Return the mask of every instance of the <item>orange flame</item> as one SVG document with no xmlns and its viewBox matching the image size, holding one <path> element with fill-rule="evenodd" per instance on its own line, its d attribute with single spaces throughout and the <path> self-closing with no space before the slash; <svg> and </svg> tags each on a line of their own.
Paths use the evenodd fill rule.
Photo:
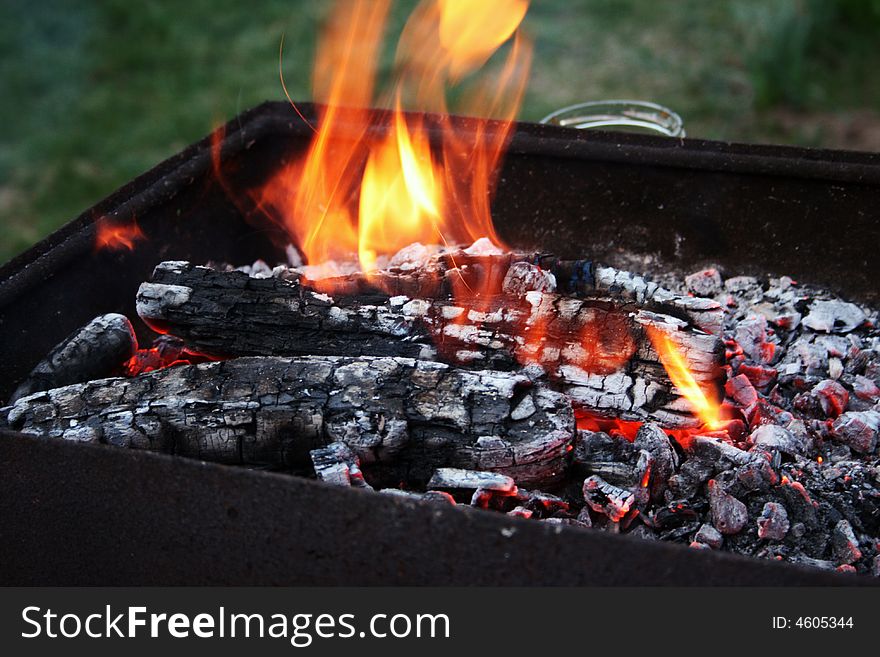
<svg viewBox="0 0 880 657">
<path fill-rule="evenodd" d="M 485 237 L 499 244 L 491 219 L 490 200 L 498 169 L 525 86 L 531 54 L 530 45 L 517 33 L 529 0 L 486 0 L 476 3 L 459 0 L 424 0 L 413 13 L 401 35 L 395 59 L 395 86 L 387 97 L 393 102 L 390 115 L 366 110 L 374 101 L 378 60 L 389 0 L 345 0 L 337 3 L 321 38 L 313 74 L 314 98 L 319 102 L 317 131 L 305 156 L 283 169 L 260 191 L 257 206 L 280 218 L 311 265 L 357 257 L 361 271 L 372 271 L 381 265 L 380 259 L 413 242 L 461 244 Z M 481 117 L 465 124 L 449 120 L 446 96 L 450 88 L 461 84 L 464 101 L 458 109 L 470 115 L 496 117 L 496 123 Z M 513 39 L 498 78 L 491 81 L 477 73 L 500 47 Z M 378 125 L 388 117 L 390 127 L 377 139 Z M 402 110 L 404 101 L 419 113 L 407 116 Z M 441 115 L 430 119 L 422 112 L 437 112 Z"/>
<path fill-rule="evenodd" d="M 95 250 L 133 250 L 137 241 L 145 240 L 146 236 L 133 218 L 128 224 L 121 224 L 113 223 L 108 217 L 100 217 L 95 223 L 96 229 Z"/>
<path fill-rule="evenodd" d="M 723 428 L 725 424 L 722 418 L 720 404 L 704 391 L 695 379 L 689 368 L 687 361 L 682 355 L 673 340 L 661 330 L 648 326 L 646 330 L 649 338 L 672 382 L 679 391 L 691 404 L 693 411 L 709 430 L 717 430 Z"/>
<path fill-rule="evenodd" d="M 413 242 L 437 243 L 443 237 L 440 231 L 443 202 L 440 186 L 443 174 L 434 163 L 425 133 L 418 130 L 411 131 L 399 106 L 395 110 L 392 127 L 387 137 L 372 149 L 364 171 L 360 192 L 358 234 L 358 254 L 361 267 L 366 271 L 375 270 L 377 255 L 392 253 Z"/>
</svg>

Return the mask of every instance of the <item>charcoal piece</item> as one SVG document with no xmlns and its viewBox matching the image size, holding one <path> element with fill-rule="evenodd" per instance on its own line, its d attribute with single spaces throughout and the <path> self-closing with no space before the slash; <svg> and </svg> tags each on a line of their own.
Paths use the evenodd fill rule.
<svg viewBox="0 0 880 657">
<path fill-rule="evenodd" d="M 735 495 L 742 495 L 757 491 L 767 491 L 770 487 L 779 483 L 780 479 L 773 466 L 779 462 L 772 459 L 771 455 L 756 448 L 754 453 L 760 457 L 747 464 L 736 467 L 734 471 L 734 484 L 724 488 L 728 492 Z M 779 453 L 773 452 L 777 457 Z"/>
<path fill-rule="evenodd" d="M 225 463 L 289 468 L 309 465 L 309 451 L 339 440 L 349 445 L 375 483 L 408 481 L 423 485 L 438 466 L 489 470 L 540 485 L 558 480 L 564 472 L 575 423 L 570 403 L 563 395 L 544 389 L 516 373 L 461 370 L 442 364 L 398 358 L 307 357 L 291 358 L 245 358 L 164 369 L 128 379 L 106 379 L 59 388 L 27 397 L 0 411 L 0 424 L 33 435 L 165 452 Z M 515 421 L 509 417 L 511 395 L 522 386 L 531 386 L 539 410 L 527 420 Z M 480 438 L 494 436 L 489 446 Z"/>
<path fill-rule="evenodd" d="M 635 508 L 639 509 L 644 508 L 651 499 L 651 490 L 650 486 L 655 465 L 653 456 L 647 450 L 643 449 L 639 451 L 639 456 L 634 471 L 636 478 L 634 485 L 629 486 L 635 497 Z"/>
<path fill-rule="evenodd" d="M 754 302 L 763 297 L 763 291 L 762 286 L 758 279 L 752 276 L 741 275 L 727 278 L 724 282 L 724 289 L 728 292 Z"/>
<path fill-rule="evenodd" d="M 767 364 L 771 361 L 774 351 L 774 345 L 767 340 L 767 319 L 760 315 L 751 315 L 737 324 L 734 333 L 734 338 L 750 361 L 759 364 Z"/>
<path fill-rule="evenodd" d="M 668 482 L 668 494 L 675 499 L 688 500 L 694 497 L 702 486 L 712 475 L 715 471 L 716 461 L 692 456 L 683 462 L 678 473 L 671 476 Z"/>
<path fill-rule="evenodd" d="M 357 456 L 353 453 L 349 446 L 342 442 L 333 442 L 325 447 L 311 450 L 310 455 L 317 478 L 327 483 L 335 485 L 372 489 L 364 479 Z"/>
<path fill-rule="evenodd" d="M 457 468 L 437 468 L 428 483 L 428 487 L 442 489 L 457 489 L 491 491 L 512 494 L 517 489 L 514 480 L 508 476 L 492 472 L 468 470 Z"/>
<path fill-rule="evenodd" d="M 384 488 L 379 491 L 380 493 L 392 496 L 418 500 L 422 501 L 456 505 L 454 498 L 448 493 L 440 491 L 429 490 L 424 492 L 419 492 L 393 488 Z"/>
<path fill-rule="evenodd" d="M 810 557 L 802 554 L 791 555 L 790 561 L 794 563 L 808 566 L 824 570 L 836 570 L 836 564 L 832 561 Z"/>
<path fill-rule="evenodd" d="M 614 522 L 618 522 L 629 512 L 635 501 L 635 496 L 631 491 L 615 486 L 605 481 L 596 475 L 592 475 L 585 479 L 582 489 L 585 500 L 592 510 L 606 516 Z"/>
<path fill-rule="evenodd" d="M 720 548 L 723 542 L 723 536 L 716 528 L 708 524 L 702 524 L 694 536 L 694 541 L 716 549 Z"/>
<path fill-rule="evenodd" d="M 723 286 L 721 276 L 717 269 L 713 268 L 707 269 L 695 272 L 685 277 L 685 284 L 689 292 L 699 297 L 713 297 L 721 292 Z"/>
<path fill-rule="evenodd" d="M 708 545 L 694 540 L 689 545 L 689 547 L 696 549 L 710 549 L 712 548 Z"/>
<path fill-rule="evenodd" d="M 470 505 L 474 507 L 499 511 L 505 511 L 511 508 L 516 502 L 517 489 L 515 486 L 512 491 L 497 490 L 478 488 L 472 495 L 470 501 Z"/>
<path fill-rule="evenodd" d="M 708 484 L 709 498 L 713 524 L 723 535 L 733 535 L 739 533 L 745 526 L 748 520 L 748 512 L 746 506 L 739 500 L 725 492 L 721 488 L 714 480 L 709 480 Z"/>
<path fill-rule="evenodd" d="M 808 314 L 803 320 L 803 324 L 814 331 L 829 333 L 847 333 L 860 326 L 866 319 L 865 313 L 855 304 L 836 300 L 817 300 L 810 305 Z"/>
<path fill-rule="evenodd" d="M 876 555 L 873 559 L 871 563 L 871 567 L 870 572 L 874 577 L 880 577 L 880 555 Z"/>
<path fill-rule="evenodd" d="M 421 494 L 421 499 L 425 501 L 456 505 L 456 503 L 452 495 L 447 492 L 434 490 L 428 490 Z"/>
<path fill-rule="evenodd" d="M 780 541 L 784 539 L 788 532 L 790 527 L 787 511 L 783 505 L 773 502 L 767 502 L 764 506 L 761 515 L 757 520 L 758 538 L 771 541 Z"/>
<path fill-rule="evenodd" d="M 846 519 L 842 519 L 835 526 L 832 535 L 832 550 L 834 559 L 837 565 L 856 563 L 862 556 L 862 552 L 859 548 L 859 542 L 855 535 L 851 524 Z"/>
<path fill-rule="evenodd" d="M 766 424 L 758 427 L 749 435 L 749 442 L 757 448 L 769 451 L 774 450 L 793 456 L 799 456 L 804 454 L 804 446 L 800 440 L 788 429 L 777 425 Z"/>
<path fill-rule="evenodd" d="M 518 506 L 507 512 L 507 515 L 515 517 L 530 518 L 535 514 L 532 510 L 522 506 Z"/>
<path fill-rule="evenodd" d="M 564 518 L 553 517 L 542 519 L 541 522 L 561 526 L 567 526 L 580 528 L 584 529 L 593 527 L 591 525 L 583 522 L 575 518 Z"/>
<path fill-rule="evenodd" d="M 627 533 L 628 536 L 632 536 L 644 540 L 657 540 L 658 536 L 654 529 L 644 524 L 634 524 Z"/>
<path fill-rule="evenodd" d="M 583 430 L 578 430 L 573 451 L 573 462 L 584 465 L 589 465 L 595 463 L 616 463 L 631 464 L 637 456 L 637 451 L 633 445 L 623 437 L 611 436 L 606 433 Z"/>
<path fill-rule="evenodd" d="M 727 395 L 741 406 L 746 407 L 752 405 L 759 399 L 756 391 L 750 380 L 743 374 L 738 374 L 727 381 L 725 385 L 725 391 Z"/>
<path fill-rule="evenodd" d="M 584 506 L 579 512 L 576 518 L 582 524 L 587 527 L 592 527 L 592 519 L 590 514 L 590 510 L 589 506 Z"/>
<path fill-rule="evenodd" d="M 782 330 L 791 331 L 795 329 L 800 323 L 802 316 L 795 308 L 787 304 L 776 304 L 764 302 L 756 304 L 751 307 L 751 311 L 760 314 L 771 324 Z"/>
<path fill-rule="evenodd" d="M 761 457 L 753 453 L 742 450 L 729 443 L 722 440 L 705 436 L 693 436 L 688 450 L 697 457 L 714 461 L 722 468 L 746 465 Z"/>
<path fill-rule="evenodd" d="M 439 360 L 462 366 L 509 369 L 525 363 L 540 366 L 556 388 L 567 393 L 576 405 L 604 414 L 634 420 L 651 419 L 673 428 L 700 425 L 689 404 L 673 385 L 648 335 L 661 334 L 685 357 L 698 385 L 717 386 L 724 347 L 719 338 L 696 329 L 686 321 L 609 297 L 578 298 L 534 291 L 520 297 L 500 294 L 459 301 L 441 294 L 435 285 L 408 291 L 426 296 L 381 293 L 379 283 L 365 279 L 353 287 L 358 297 L 336 291 L 332 297 L 308 288 L 301 280 L 255 279 L 238 272 L 224 272 L 180 262 L 165 262 L 156 267 L 150 282 L 142 284 L 138 292 L 138 313 L 151 326 L 184 339 L 195 352 L 223 355 L 375 355 Z M 530 410 L 527 402 L 516 412 L 523 415 Z"/>
<path fill-rule="evenodd" d="M 743 364 L 738 367 L 737 371 L 747 377 L 754 387 L 766 393 L 772 384 L 777 380 L 778 370 L 775 368 L 759 365 L 753 365 Z"/>
<path fill-rule="evenodd" d="M 841 384 L 834 380 L 827 379 L 818 383 L 813 389 L 811 394 L 817 399 L 825 417 L 832 418 L 836 418 L 846 410 L 849 399 L 849 393 Z"/>
<path fill-rule="evenodd" d="M 539 491 L 526 491 L 520 488 L 519 493 L 520 498 L 525 497 L 523 504 L 524 507 L 534 511 L 539 512 L 543 515 L 549 515 L 561 511 L 568 511 L 570 507 L 569 503 L 560 497 L 552 494 Z"/>
<path fill-rule="evenodd" d="M 673 542 L 686 542 L 690 543 L 689 537 L 695 534 L 699 527 L 699 522 L 687 522 L 678 527 L 661 531 L 658 536 L 661 540 Z"/>
<path fill-rule="evenodd" d="M 815 530 L 819 526 L 817 510 L 817 506 L 802 484 L 796 481 L 790 481 L 784 478 L 782 484 L 775 489 L 784 499 L 784 504 L 792 520 L 802 523 L 809 530 Z"/>
<path fill-rule="evenodd" d="M 527 419 L 537 411 L 533 397 L 529 394 L 525 394 L 516 406 L 511 410 L 510 417 L 516 421 Z"/>
<path fill-rule="evenodd" d="M 667 530 L 680 527 L 691 524 L 699 518 L 697 511 L 692 505 L 684 501 L 678 500 L 669 503 L 665 506 L 656 509 L 643 519 L 654 529 L 659 530 Z"/>
<path fill-rule="evenodd" d="M 837 418 L 832 425 L 831 432 L 834 439 L 845 444 L 852 449 L 863 454 L 872 454 L 877 447 L 878 433 L 880 429 L 880 411 L 852 411 L 844 413 Z"/>
<path fill-rule="evenodd" d="M 652 456 L 652 462 L 650 470 L 649 485 L 651 499 L 656 501 L 661 500 L 666 489 L 668 480 L 675 472 L 678 465 L 678 457 L 667 434 L 657 425 L 649 422 L 642 425 L 639 429 L 633 444 L 635 448 L 647 451 Z"/>
<path fill-rule="evenodd" d="M 867 377 L 859 375 L 854 375 L 851 383 L 854 395 L 859 399 L 871 404 L 877 403 L 880 398 L 880 389 L 875 382 Z"/>
<path fill-rule="evenodd" d="M 114 312 L 97 317 L 73 333 L 51 350 L 47 356 L 37 364 L 27 377 L 16 389 L 10 399 L 10 405 L 26 396 L 49 389 L 106 377 L 118 370 L 136 351 L 138 347 L 133 327 L 125 316 Z"/>
</svg>

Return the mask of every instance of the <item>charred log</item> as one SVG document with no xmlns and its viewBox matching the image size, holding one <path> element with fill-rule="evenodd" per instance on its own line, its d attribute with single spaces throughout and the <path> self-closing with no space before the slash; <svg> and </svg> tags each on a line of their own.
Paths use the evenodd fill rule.
<svg viewBox="0 0 880 657">
<path fill-rule="evenodd" d="M 324 294 L 306 287 L 301 280 L 250 277 L 240 272 L 226 272 L 179 262 L 167 262 L 157 266 L 151 282 L 142 285 L 138 293 L 138 313 L 155 329 L 182 337 L 194 350 L 221 355 L 372 355 L 437 360 L 470 367 L 512 369 L 521 365 L 538 365 L 558 387 L 584 408 L 630 419 L 653 419 L 667 426 L 694 426 L 689 404 L 677 394 L 646 334 L 650 327 L 664 332 L 683 354 L 699 384 L 715 385 L 724 347 L 718 338 L 694 328 L 679 318 L 647 311 L 631 302 L 621 302 L 610 299 L 580 299 L 532 289 L 526 292 L 485 296 L 465 304 L 444 298 L 415 298 L 364 293 L 357 297 Z M 541 287 L 540 280 L 528 284 Z"/>
<path fill-rule="evenodd" d="M 10 399 L 10 403 L 36 392 L 109 376 L 137 351 L 137 340 L 130 322 L 125 316 L 113 312 L 98 317 L 73 333 L 60 343 L 41 361 L 34 368 L 28 376 L 17 388 Z"/>
<path fill-rule="evenodd" d="M 514 373 L 458 370 L 443 364 L 398 358 L 306 357 L 302 358 L 249 358 L 164 369 L 130 379 L 113 378 L 68 386 L 29 396 L 0 411 L 0 423 L 23 432 L 53 438 L 165 452 L 222 463 L 288 468 L 309 468 L 311 451 L 340 441 L 352 450 L 368 478 L 398 484 L 401 480 L 423 485 L 437 467 L 455 467 L 504 473 L 523 483 L 552 482 L 563 473 L 575 422 L 569 401 L 563 396 Z M 514 419 L 511 412 L 524 396 L 531 398 L 535 410 L 528 418 Z M 318 452 L 316 465 L 327 465 L 330 454 Z"/>
<path fill-rule="evenodd" d="M 632 273 L 601 265 L 589 260 L 567 260 L 543 253 L 489 253 L 471 249 L 441 250 L 437 253 L 419 243 L 403 249 L 391 259 L 386 269 L 368 274 L 354 273 L 309 281 L 312 276 L 326 276 L 326 267 L 307 267 L 278 272 L 285 276 L 304 277 L 308 286 L 330 289 L 343 296 L 366 296 L 381 290 L 390 296 L 425 297 L 450 297 L 459 289 L 479 290 L 485 294 L 515 293 L 535 290 L 585 298 L 608 297 L 625 298 L 654 311 L 674 314 L 711 333 L 720 333 L 723 323 L 723 309 L 715 300 L 676 294 L 651 281 Z"/>
</svg>

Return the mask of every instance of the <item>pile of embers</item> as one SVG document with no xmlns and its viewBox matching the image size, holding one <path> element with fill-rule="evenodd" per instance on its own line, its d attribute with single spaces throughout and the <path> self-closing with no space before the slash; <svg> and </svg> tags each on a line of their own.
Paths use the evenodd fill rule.
<svg viewBox="0 0 880 657">
<path fill-rule="evenodd" d="M 288 265 L 196 266 L 182 262 L 162 262 L 137 293 L 140 318 L 161 335 L 149 349 L 139 349 L 131 324 L 121 315 L 103 315 L 62 342 L 41 362 L 0 412 L 0 425 L 46 437 L 160 451 L 230 464 L 280 470 L 329 482 L 440 503 L 469 505 L 536 520 L 880 576 L 880 336 L 877 313 L 787 279 L 723 278 L 714 268 L 659 283 L 613 268 L 537 254 L 503 253 L 482 240 L 466 250 L 411 245 L 367 275 L 342 266 L 303 267 L 292 250 Z"/>
</svg>

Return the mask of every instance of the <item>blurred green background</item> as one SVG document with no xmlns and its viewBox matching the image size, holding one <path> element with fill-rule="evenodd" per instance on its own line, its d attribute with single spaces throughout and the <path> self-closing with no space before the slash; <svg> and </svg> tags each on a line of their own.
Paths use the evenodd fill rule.
<svg viewBox="0 0 880 657">
<path fill-rule="evenodd" d="M 278 76 L 278 44 L 285 34 L 284 77 L 293 98 L 308 100 L 310 67 L 317 29 L 332 4 L 324 0 L 204 0 L 136 2 L 129 1 L 1 0 L 0 15 L 0 263 L 18 253 L 123 184 L 239 112 L 266 99 L 283 99 Z M 581 101 L 608 98 L 643 98 L 667 105 L 683 115 L 688 136 L 746 142 L 769 142 L 880 151 L 880 0 L 534 0 L 525 23 L 536 45 L 531 80 L 520 117 L 534 121 L 556 108 Z M 416 2 L 397 0 L 390 31 L 395 34 Z"/>
</svg>

